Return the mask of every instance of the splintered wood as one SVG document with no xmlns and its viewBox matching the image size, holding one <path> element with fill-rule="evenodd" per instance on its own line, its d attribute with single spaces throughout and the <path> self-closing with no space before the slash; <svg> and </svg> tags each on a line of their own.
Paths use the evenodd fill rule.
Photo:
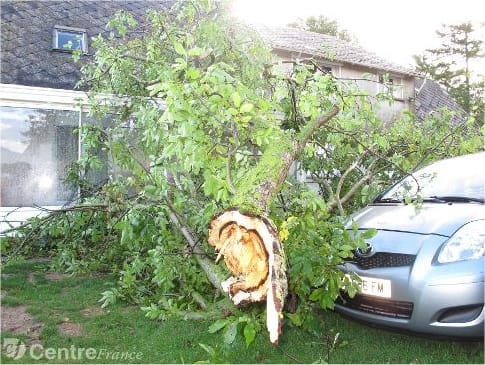
<svg viewBox="0 0 485 365">
<path fill-rule="evenodd" d="M 222 283 L 223 290 L 227 293 L 234 304 L 239 305 L 266 300 L 267 318 L 267 326 L 270 336 L 270 341 L 276 345 L 281 331 L 284 300 L 287 293 L 286 262 L 277 231 L 269 219 L 259 216 L 253 216 L 241 213 L 237 210 L 228 210 L 213 218 L 210 225 L 208 242 L 219 252 L 216 262 L 223 256 L 227 267 L 234 274 Z"/>
</svg>

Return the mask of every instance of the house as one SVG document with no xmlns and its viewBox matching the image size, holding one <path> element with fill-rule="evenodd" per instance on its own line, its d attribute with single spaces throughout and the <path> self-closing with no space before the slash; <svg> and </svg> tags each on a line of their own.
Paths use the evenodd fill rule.
<svg viewBox="0 0 485 365">
<path fill-rule="evenodd" d="M 80 1 L 1 1 L 1 81 L 0 87 L 1 139 L 1 186 L 0 231 L 6 230 L 9 224 L 17 224 L 36 212 L 35 206 L 58 207 L 74 199 L 78 194 L 78 189 L 64 185 L 63 179 L 68 165 L 79 157 L 82 147 L 80 139 L 72 132 L 82 124 L 91 122 L 87 112 L 85 92 L 74 89 L 80 77 L 80 65 L 74 62 L 71 54 L 73 49 L 78 49 L 86 56 L 81 59 L 85 61 L 90 57 L 90 38 L 106 32 L 105 25 L 117 10 L 124 9 L 134 14 L 135 18 L 141 19 L 148 8 L 165 8 L 171 1 Z M 414 71 L 389 62 L 363 49 L 331 36 L 285 27 L 257 27 L 257 31 L 272 47 L 275 57 L 286 59 L 303 59 L 311 57 L 318 60 L 319 64 L 338 78 L 351 81 L 370 93 L 391 92 L 396 102 L 392 106 L 380 105 L 379 112 L 382 119 L 391 120 L 405 109 L 414 111 L 421 117 L 443 105 L 455 107 L 441 88 L 431 81 L 421 82 Z M 440 94 L 441 98 L 433 99 L 434 94 Z"/>
<path fill-rule="evenodd" d="M 80 78 L 80 64 L 73 62 L 72 49 L 80 49 L 85 56 L 82 61 L 90 58 L 89 39 L 97 35 L 107 33 L 106 24 L 118 10 L 127 10 L 140 20 L 144 17 L 147 8 L 164 8 L 169 2 L 159 1 L 1 1 L 1 49 L 0 120 L 1 160 L 0 233 L 12 225 L 17 225 L 28 217 L 39 213 L 35 206 L 58 207 L 74 199 L 78 193 L 77 189 L 64 185 L 63 180 L 68 165 L 78 159 L 82 146 L 74 130 L 84 123 L 90 123 L 86 107 L 86 96 L 84 91 L 75 90 L 75 86 Z"/>
<path fill-rule="evenodd" d="M 378 116 L 384 120 L 392 120 L 401 113 L 403 109 L 413 110 L 414 106 L 416 72 L 402 66 L 394 64 L 360 47 L 333 36 L 287 27 L 273 27 L 257 26 L 257 31 L 271 46 L 275 55 L 281 59 L 302 60 L 309 58 L 317 60 L 320 66 L 340 80 L 354 83 L 359 89 L 367 91 L 371 96 L 380 93 L 392 92 L 395 101 L 392 106 L 384 102 L 379 107 Z"/>
</svg>

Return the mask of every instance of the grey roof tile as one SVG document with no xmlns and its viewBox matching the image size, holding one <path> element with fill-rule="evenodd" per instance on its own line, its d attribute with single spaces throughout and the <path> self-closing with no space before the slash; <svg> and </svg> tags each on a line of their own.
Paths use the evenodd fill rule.
<svg viewBox="0 0 485 365">
<path fill-rule="evenodd" d="M 445 90 L 445 89 L 436 82 L 430 79 L 420 78 L 416 78 L 415 83 L 416 92 L 415 107 L 415 114 L 418 119 L 422 120 L 438 112 L 442 108 L 446 108 L 454 113 L 452 119 L 453 123 L 463 122 L 467 118 L 467 114 L 463 109 Z"/>
<path fill-rule="evenodd" d="M 372 69 L 412 76 L 416 75 L 416 72 L 403 66 L 388 61 L 369 51 L 333 36 L 312 32 L 294 28 L 281 26 L 272 26 L 254 25 L 252 26 L 260 35 L 266 41 L 275 49 L 320 57 L 332 61 L 345 63 L 362 66 Z"/>
</svg>

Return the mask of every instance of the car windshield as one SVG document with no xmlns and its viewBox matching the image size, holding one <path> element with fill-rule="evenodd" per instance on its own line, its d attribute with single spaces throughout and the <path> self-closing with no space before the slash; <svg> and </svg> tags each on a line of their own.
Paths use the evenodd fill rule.
<svg viewBox="0 0 485 365">
<path fill-rule="evenodd" d="M 465 202 L 484 202 L 485 194 L 485 152 L 479 153 L 436 162 L 409 175 L 389 189 L 389 190 L 376 199 L 376 202 L 383 201 L 391 202 L 398 201 L 402 201 L 406 199 L 413 199 L 419 196 L 425 200 Z"/>
</svg>

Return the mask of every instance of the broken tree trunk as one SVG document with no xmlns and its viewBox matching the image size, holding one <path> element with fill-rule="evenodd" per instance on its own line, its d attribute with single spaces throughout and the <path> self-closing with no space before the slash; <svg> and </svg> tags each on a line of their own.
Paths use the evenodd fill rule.
<svg viewBox="0 0 485 365">
<path fill-rule="evenodd" d="M 234 275 L 222 283 L 223 290 L 228 293 L 234 304 L 239 305 L 266 300 L 267 316 L 267 326 L 272 344 L 277 344 L 281 333 L 284 301 L 287 294 L 286 259 L 277 229 L 268 216 L 269 205 L 280 189 L 288 173 L 291 166 L 315 131 L 337 114 L 340 109 L 336 107 L 326 115 L 305 126 L 298 134 L 282 131 L 271 146 L 265 150 L 258 163 L 237 186 L 232 208 L 214 216 L 210 224 L 208 242 L 219 252 L 216 262 L 223 256 L 227 267 Z"/>
</svg>

